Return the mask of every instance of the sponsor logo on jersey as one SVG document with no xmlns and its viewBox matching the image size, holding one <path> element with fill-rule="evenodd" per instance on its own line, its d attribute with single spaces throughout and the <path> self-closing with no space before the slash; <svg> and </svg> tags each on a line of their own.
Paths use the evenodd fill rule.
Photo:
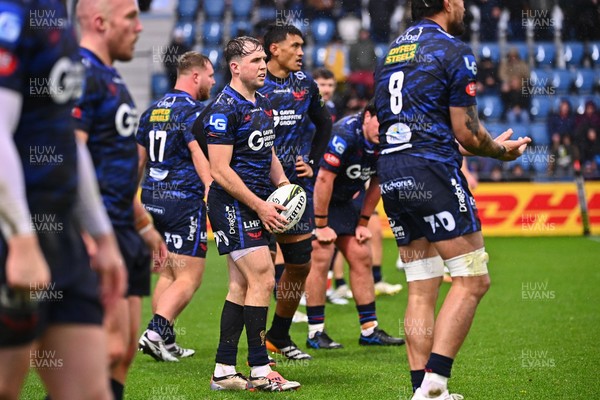
<svg viewBox="0 0 600 400">
<path fill-rule="evenodd" d="M 257 151 L 261 150 L 264 147 L 272 147 L 275 139 L 275 134 L 272 128 L 264 131 L 256 130 L 251 133 L 248 139 L 248 145 L 252 150 Z"/>
<path fill-rule="evenodd" d="M 117 110 L 115 117 L 115 123 L 117 131 L 120 136 L 127 137 L 131 136 L 135 132 L 137 128 L 138 119 L 137 110 L 126 103 L 122 103 Z"/>
<path fill-rule="evenodd" d="M 290 126 L 295 125 L 298 121 L 302 119 L 303 115 L 299 114 L 296 114 L 296 110 L 292 109 L 286 110 L 273 110 L 274 118 L 274 125 L 275 127 L 279 125 L 284 126 Z"/>
<path fill-rule="evenodd" d="M 189 241 L 194 241 L 198 226 L 198 220 L 197 216 L 190 216 L 189 219 L 190 219 L 189 226 L 189 231 L 188 235 L 186 239 Z"/>
<path fill-rule="evenodd" d="M 306 74 L 302 71 L 298 71 L 294 73 L 295 77 L 299 80 L 302 80 L 306 78 Z"/>
<path fill-rule="evenodd" d="M 397 191 L 412 190 L 417 188 L 416 182 L 413 177 L 406 177 L 383 183 L 380 186 L 382 195 L 389 193 L 393 191 Z"/>
<path fill-rule="evenodd" d="M 255 220 L 243 221 L 243 225 L 244 231 L 254 231 L 260 229 L 261 229 L 261 221 L 258 219 Z"/>
<path fill-rule="evenodd" d="M 325 152 L 324 157 L 325 162 L 334 167 L 339 167 L 341 163 L 339 157 L 338 157 L 335 155 L 330 153 L 326 153 Z"/>
<path fill-rule="evenodd" d="M 466 194 L 461 185 L 453 178 L 452 177 L 451 182 L 451 183 L 455 190 L 454 194 L 457 198 L 459 207 L 459 212 L 464 213 L 468 212 L 468 208 L 466 202 Z"/>
<path fill-rule="evenodd" d="M 386 65 L 413 60 L 419 45 L 417 42 L 412 44 L 404 44 L 390 49 L 386 57 L 385 64 Z"/>
<path fill-rule="evenodd" d="M 161 108 L 156 109 L 152 110 L 151 114 L 149 118 L 149 122 L 168 122 L 170 119 L 171 109 Z"/>
<path fill-rule="evenodd" d="M 476 84 L 475 82 L 471 82 L 468 84 L 467 85 L 465 90 L 468 95 L 474 97 L 476 96 Z"/>
<path fill-rule="evenodd" d="M 158 108 L 169 108 L 175 103 L 176 99 L 175 95 L 171 97 L 167 97 L 161 100 L 157 105 Z"/>
<path fill-rule="evenodd" d="M 464 56 L 463 57 L 465 64 L 466 68 L 470 71 L 473 77 L 476 77 L 477 73 L 477 65 L 474 56 L 469 54 Z"/>
<path fill-rule="evenodd" d="M 237 214 L 235 208 L 232 206 L 227 205 L 225 208 L 226 216 L 226 218 L 228 222 L 229 230 L 229 234 L 235 234 L 236 232 L 236 224 Z"/>
<path fill-rule="evenodd" d="M 409 29 L 396 40 L 397 45 L 398 44 L 402 42 L 414 42 L 418 41 L 423 31 L 423 27 L 419 27 L 417 28 L 411 28 Z M 417 32 L 413 34 L 414 29 L 418 29 L 418 32 Z"/>
<path fill-rule="evenodd" d="M 227 128 L 227 117 L 223 114 L 212 114 L 209 120 L 209 124 L 215 132 L 222 133 L 226 132 Z"/>
<path fill-rule="evenodd" d="M 0 40 L 8 43 L 12 43 L 16 41 L 20 34 L 22 27 L 22 23 L 21 18 L 17 14 L 10 12 L 5 11 L 5 12 L 0 13 Z"/>
<path fill-rule="evenodd" d="M 292 93 L 295 101 L 300 101 L 304 100 L 307 93 L 307 90 L 301 90 L 303 91 L 293 92 Z"/>
<path fill-rule="evenodd" d="M 246 234 L 251 238 L 255 240 L 261 239 L 262 237 L 262 229 L 255 232 L 247 232 Z"/>
<path fill-rule="evenodd" d="M 359 179 L 366 181 L 376 172 L 369 167 L 363 167 L 359 164 L 353 164 L 346 169 L 346 173 L 349 178 L 354 180 Z"/>
<path fill-rule="evenodd" d="M 0 76 L 7 76 L 13 74 L 16 69 L 18 62 L 15 56 L 11 52 L 1 49 L 0 50 Z"/>
<path fill-rule="evenodd" d="M 337 154 L 341 155 L 344 153 L 347 146 L 347 142 L 341 137 L 337 135 L 336 135 L 332 138 L 330 146 Z"/>
<path fill-rule="evenodd" d="M 227 236 L 223 231 L 219 230 L 214 232 L 214 235 L 217 247 L 222 243 L 226 244 L 225 245 L 225 246 L 229 246 L 229 240 Z"/>
<path fill-rule="evenodd" d="M 273 111 L 275 110 L 264 110 L 265 114 L 270 118 L 274 117 L 273 116 Z"/>
</svg>

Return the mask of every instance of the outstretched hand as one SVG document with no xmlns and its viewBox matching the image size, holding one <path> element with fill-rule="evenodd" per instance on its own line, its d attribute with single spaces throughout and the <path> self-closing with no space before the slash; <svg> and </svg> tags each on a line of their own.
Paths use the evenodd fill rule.
<svg viewBox="0 0 600 400">
<path fill-rule="evenodd" d="M 531 142 L 531 138 L 527 137 L 520 137 L 516 140 L 509 140 L 513 133 L 513 130 L 509 128 L 493 140 L 505 147 L 506 151 L 499 159 L 502 161 L 512 161 L 516 159 L 521 156 L 524 152 L 527 146 Z"/>
</svg>

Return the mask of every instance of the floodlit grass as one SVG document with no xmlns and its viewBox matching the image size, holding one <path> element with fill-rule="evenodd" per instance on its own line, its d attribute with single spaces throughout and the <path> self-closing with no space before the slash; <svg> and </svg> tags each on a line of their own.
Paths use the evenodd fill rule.
<svg viewBox="0 0 600 400">
<path fill-rule="evenodd" d="M 488 238 L 485 243 L 490 259 L 492 287 L 480 305 L 473 327 L 454 364 L 451 390 L 464 395 L 466 399 L 592 399 L 600 397 L 600 384 L 595 372 L 600 361 L 600 241 L 586 238 Z M 309 351 L 314 357 L 313 361 L 293 363 L 278 357 L 278 369 L 286 378 L 300 381 L 303 385 L 298 392 L 273 394 L 253 393 L 218 393 L 210 391 L 209 386 L 218 339 L 219 318 L 227 287 L 226 265 L 211 243 L 207 268 L 202 286 L 192 302 L 176 322 L 179 344 L 197 349 L 196 355 L 179 363 L 159 363 L 139 352 L 132 368 L 126 390 L 126 400 L 170 400 L 272 398 L 285 399 L 385 399 L 408 400 L 412 396 L 405 348 L 366 348 L 358 345 L 359 328 L 357 314 L 352 302 L 347 306 L 326 305 L 327 326 L 330 336 L 344 345 L 344 350 Z M 390 334 L 399 335 L 407 297 L 404 290 L 394 297 L 378 297 L 377 308 L 380 326 Z M 386 239 L 384 273 L 386 281 L 404 284 L 404 275 L 395 268 L 396 250 L 393 241 Z M 37 376 L 30 374 L 22 395 L 23 399 L 43 399 L 43 390 Z M 293 324 L 291 336 L 305 350 L 307 324 Z M 247 373 L 245 333 L 242 337 L 238 359 L 238 371 Z M 148 299 L 144 305 L 144 325 L 150 317 L 150 303 Z M 82 399 L 87 398 L 82 387 Z M 450 286 L 444 283 L 443 292 Z"/>
</svg>

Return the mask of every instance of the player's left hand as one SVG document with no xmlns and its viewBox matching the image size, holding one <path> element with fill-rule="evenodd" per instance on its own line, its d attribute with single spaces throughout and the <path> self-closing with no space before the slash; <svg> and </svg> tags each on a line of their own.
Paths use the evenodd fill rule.
<svg viewBox="0 0 600 400">
<path fill-rule="evenodd" d="M 307 163 L 304 161 L 303 156 L 299 155 L 298 155 L 296 159 L 296 165 L 295 163 L 296 168 L 297 176 L 301 178 L 304 177 L 312 178 L 314 174 L 312 167 Z"/>
<path fill-rule="evenodd" d="M 334 242 L 337 238 L 337 234 L 336 233 L 332 228 L 328 226 L 323 226 L 325 227 L 315 229 L 315 236 L 318 242 L 322 244 L 330 244 Z"/>
<path fill-rule="evenodd" d="M 355 236 L 356 240 L 360 243 L 365 243 L 372 238 L 372 234 L 369 229 L 365 226 L 360 225 L 356 227 L 355 232 Z"/>
<path fill-rule="evenodd" d="M 162 237 L 153 225 L 152 227 L 141 234 L 141 235 L 148 248 L 151 250 L 152 254 L 153 268 L 158 268 L 162 267 L 166 260 L 168 255 L 168 250 L 166 245 Z"/>
</svg>

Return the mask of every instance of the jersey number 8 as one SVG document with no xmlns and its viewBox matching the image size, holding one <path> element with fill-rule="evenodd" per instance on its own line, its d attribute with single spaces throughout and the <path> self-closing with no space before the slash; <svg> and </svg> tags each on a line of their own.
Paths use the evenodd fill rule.
<svg viewBox="0 0 600 400">
<path fill-rule="evenodd" d="M 389 79 L 389 83 L 388 88 L 390 95 L 390 107 L 393 114 L 398 115 L 401 111 L 403 106 L 402 97 L 402 91 L 404 76 L 404 72 L 400 71 L 392 73 Z"/>
</svg>

